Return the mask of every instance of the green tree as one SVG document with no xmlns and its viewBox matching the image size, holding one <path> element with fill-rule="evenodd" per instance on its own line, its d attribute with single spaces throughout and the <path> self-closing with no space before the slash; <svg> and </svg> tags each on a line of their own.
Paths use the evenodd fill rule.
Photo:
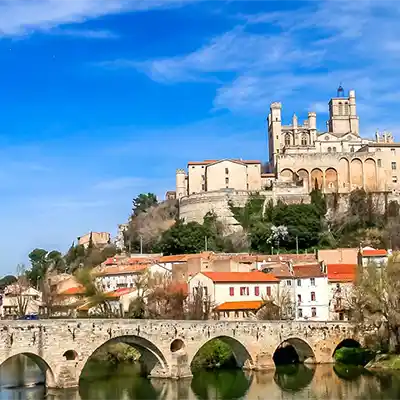
<svg viewBox="0 0 400 400">
<path fill-rule="evenodd" d="M 139 194 L 138 197 L 134 198 L 132 204 L 132 214 L 133 216 L 137 216 L 141 213 L 145 212 L 151 207 L 158 204 L 158 201 L 156 195 L 152 193 L 148 193 L 146 194 Z"/>
<path fill-rule="evenodd" d="M 11 275 L 7 275 L 0 279 L 0 290 L 2 291 L 8 286 L 16 282 L 17 282 L 17 278 L 15 276 Z"/>
<path fill-rule="evenodd" d="M 157 244 L 154 249 L 155 250 L 167 255 L 174 254 L 182 254 L 197 253 L 205 250 L 206 237 L 211 237 L 211 231 L 206 227 L 196 222 L 185 223 L 180 219 L 176 224 L 162 234 L 160 241 Z"/>
</svg>

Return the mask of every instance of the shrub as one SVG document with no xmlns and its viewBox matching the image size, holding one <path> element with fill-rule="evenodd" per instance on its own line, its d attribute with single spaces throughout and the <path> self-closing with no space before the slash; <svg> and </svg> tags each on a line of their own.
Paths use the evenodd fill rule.
<svg viewBox="0 0 400 400">
<path fill-rule="evenodd" d="M 350 365 L 360 365 L 364 366 L 373 359 L 375 354 L 372 350 L 363 348 L 352 348 L 342 347 L 336 351 L 334 357 L 336 362 L 338 363 Z"/>
</svg>

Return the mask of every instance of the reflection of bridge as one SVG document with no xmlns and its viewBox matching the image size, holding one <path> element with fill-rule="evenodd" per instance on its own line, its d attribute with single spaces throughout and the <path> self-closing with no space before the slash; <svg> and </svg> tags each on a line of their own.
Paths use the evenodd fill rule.
<svg viewBox="0 0 400 400">
<path fill-rule="evenodd" d="M 95 320 L 87 319 L 82 320 L 7 321 L 0 321 L 0 364 L 9 358 L 18 354 L 24 354 L 33 359 L 46 374 L 46 384 L 50 387 L 74 387 L 78 385 L 80 374 L 87 361 L 94 351 L 106 343 L 123 342 L 136 347 L 142 354 L 141 361 L 150 377 L 178 379 L 191 376 L 190 364 L 198 351 L 206 342 L 218 337 L 230 345 L 235 355 L 238 366 L 250 370 L 262 370 L 274 368 L 273 354 L 286 343 L 292 345 L 296 351 L 300 362 L 317 363 L 329 363 L 337 346 L 345 339 L 353 339 L 362 343 L 362 339 L 350 323 L 322 322 L 252 321 L 247 322 L 140 320 Z"/>
</svg>

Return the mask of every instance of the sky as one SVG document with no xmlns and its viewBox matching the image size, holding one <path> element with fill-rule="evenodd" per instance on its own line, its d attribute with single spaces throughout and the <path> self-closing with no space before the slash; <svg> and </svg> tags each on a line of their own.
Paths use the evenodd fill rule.
<svg viewBox="0 0 400 400">
<path fill-rule="evenodd" d="M 175 190 L 175 168 L 185 168 L 188 161 L 219 158 L 267 159 L 268 150 L 265 122 L 271 101 L 282 101 L 284 122 L 289 122 L 294 111 L 302 121 L 309 111 L 316 111 L 319 129 L 324 130 L 330 96 L 335 96 L 337 87 L 342 84 L 346 91 L 355 88 L 362 136 L 373 137 L 376 129 L 389 129 L 399 139 L 398 111 L 400 104 L 399 65 L 400 59 L 400 2 L 363 0 L 349 2 L 340 0 L 301 1 L 103 0 L 0 0 L 0 219 L 2 236 L 0 244 L 0 275 L 15 272 L 17 263 L 26 262 L 28 253 L 36 247 L 66 251 L 76 237 L 91 231 L 109 231 L 115 236 L 118 224 L 126 222 L 131 210 L 131 200 L 141 192 L 154 192 L 162 199 L 167 190 Z"/>
</svg>

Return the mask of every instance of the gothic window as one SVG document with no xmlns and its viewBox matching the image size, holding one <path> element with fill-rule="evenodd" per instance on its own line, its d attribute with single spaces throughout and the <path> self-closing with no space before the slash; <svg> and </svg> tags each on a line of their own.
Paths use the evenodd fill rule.
<svg viewBox="0 0 400 400">
<path fill-rule="evenodd" d="M 339 115 L 343 115 L 343 105 L 340 101 L 338 104 L 338 113 Z"/>
<path fill-rule="evenodd" d="M 350 152 L 354 152 L 354 146 L 351 146 L 350 151 Z"/>
<path fill-rule="evenodd" d="M 302 146 L 306 146 L 308 141 L 307 138 L 307 137 L 304 133 L 301 138 L 301 142 Z"/>
<path fill-rule="evenodd" d="M 333 147 L 333 151 L 335 154 L 337 150 L 336 147 Z"/>
<path fill-rule="evenodd" d="M 291 142 L 291 138 L 289 133 L 288 132 L 285 136 L 285 146 L 290 146 Z"/>
<path fill-rule="evenodd" d="M 328 147 L 328 153 L 331 153 L 332 150 L 331 147 Z"/>
<path fill-rule="evenodd" d="M 344 106 L 344 109 L 345 115 L 349 115 L 349 104 L 346 102 Z"/>
</svg>

